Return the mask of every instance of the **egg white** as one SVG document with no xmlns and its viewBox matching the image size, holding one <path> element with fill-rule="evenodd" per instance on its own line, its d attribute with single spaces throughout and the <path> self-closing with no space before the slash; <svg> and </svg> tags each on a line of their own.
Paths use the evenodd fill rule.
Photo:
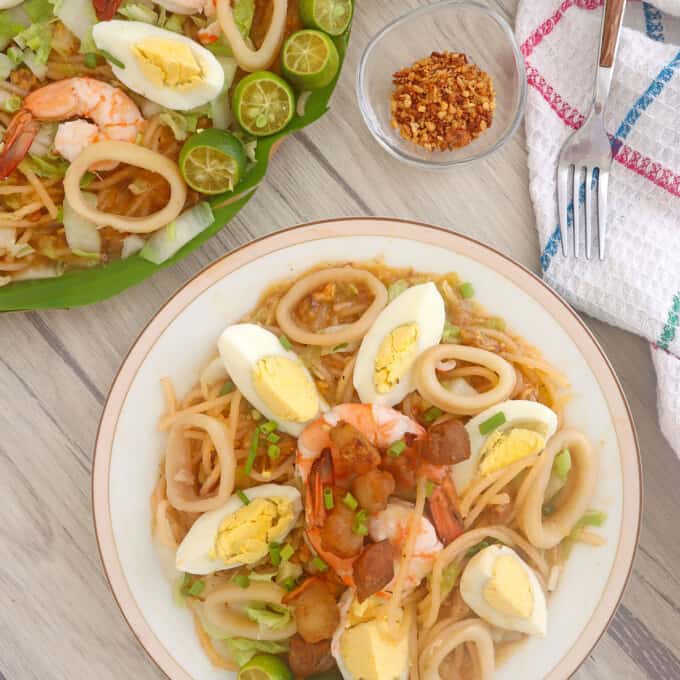
<svg viewBox="0 0 680 680">
<path fill-rule="evenodd" d="M 428 348 L 440 342 L 445 322 L 445 307 L 444 302 L 434 283 L 428 282 L 408 288 L 383 309 L 362 341 L 357 357 L 354 373 L 354 385 L 362 402 L 387 406 L 392 406 L 400 402 L 414 389 L 413 366 L 418 356 Z M 380 348 L 385 338 L 397 327 L 414 323 L 418 328 L 417 349 L 409 369 L 393 389 L 385 393 L 379 393 L 376 389 L 374 382 L 375 361 Z"/>
<path fill-rule="evenodd" d="M 124 68 L 111 64 L 114 75 L 129 89 L 166 108 L 182 111 L 194 109 L 214 100 L 221 93 L 224 83 L 224 72 L 219 62 L 213 54 L 196 42 L 183 35 L 142 22 L 117 20 L 97 22 L 92 29 L 92 36 L 97 47 L 108 52 L 123 64 Z M 197 85 L 186 90 L 181 90 L 168 86 L 160 86 L 154 83 L 144 74 L 132 49 L 135 44 L 148 37 L 161 38 L 170 42 L 188 45 L 204 72 L 203 80 Z"/>
<path fill-rule="evenodd" d="M 238 495 L 232 495 L 222 507 L 205 513 L 198 518 L 178 547 L 175 558 L 175 565 L 178 571 L 201 575 L 209 574 L 219 570 L 232 569 L 243 565 L 239 564 L 226 565 L 222 560 L 210 558 L 210 554 L 214 549 L 219 528 L 225 518 L 241 509 L 244 505 Z M 260 498 L 285 498 L 291 502 L 293 513 L 291 521 L 282 538 L 286 537 L 295 525 L 302 510 L 302 502 L 300 492 L 292 486 L 272 484 L 265 484 L 248 489 L 244 492 L 248 498 L 252 500 Z"/>
<path fill-rule="evenodd" d="M 264 328 L 255 324 L 237 324 L 229 327 L 223 332 L 218 342 L 218 349 L 230 377 L 248 402 L 268 419 L 276 421 L 279 429 L 297 438 L 307 424 L 318 417 L 322 411 L 327 409 L 327 405 L 318 392 L 311 375 L 295 352 L 286 350 L 276 336 Z M 318 396 L 320 408 L 318 413 L 309 421 L 302 423 L 284 420 L 270 409 L 257 393 L 252 376 L 254 366 L 261 359 L 272 356 L 283 356 L 300 363 Z"/>
<path fill-rule="evenodd" d="M 545 595 L 535 573 L 513 549 L 503 545 L 492 545 L 478 552 L 466 565 L 460 580 L 460 593 L 463 600 L 478 616 L 497 627 L 544 638 L 547 630 L 547 608 Z M 511 616 L 497 610 L 488 603 L 484 596 L 484 588 L 493 575 L 494 564 L 501 555 L 513 555 L 521 564 L 528 578 L 533 599 L 533 610 L 531 616 L 527 618 Z"/>
<path fill-rule="evenodd" d="M 451 471 L 458 495 L 463 494 L 476 474 L 481 452 L 488 438 L 492 433 L 483 436 L 479 430 L 479 425 L 501 411 L 505 414 L 506 422 L 492 432 L 503 432 L 516 428 L 524 428 L 538 432 L 547 442 L 554 434 L 557 429 L 558 422 L 557 415 L 548 407 L 537 402 L 525 400 L 507 400 L 491 407 L 471 419 L 465 426 L 470 438 L 470 446 L 471 454 L 468 459 L 452 466 Z"/>
<path fill-rule="evenodd" d="M 337 664 L 343 680 L 362 680 L 353 675 L 347 667 L 341 652 L 341 638 L 346 628 L 347 619 L 349 611 L 355 596 L 355 591 L 351 589 L 347 589 L 343 594 L 338 603 L 340 615 L 340 623 L 333 636 L 331 642 L 331 653 Z M 408 665 L 398 677 L 390 680 L 408 680 L 409 671 Z"/>
</svg>

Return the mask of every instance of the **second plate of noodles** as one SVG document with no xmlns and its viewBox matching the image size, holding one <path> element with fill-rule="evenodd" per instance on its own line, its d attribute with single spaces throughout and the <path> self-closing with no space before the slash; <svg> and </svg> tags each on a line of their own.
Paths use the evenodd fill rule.
<svg viewBox="0 0 680 680">
<path fill-rule="evenodd" d="M 463 281 L 455 273 L 435 274 L 370 262 L 326 264 L 269 288 L 245 318 L 223 330 L 212 357 L 198 370 L 198 382 L 185 393 L 178 393 L 170 377 L 161 380 L 166 406 L 157 428 L 167 435 L 157 481 L 151 493 L 152 539 L 170 577 L 167 589 L 193 618 L 196 637 L 213 666 L 243 672 L 274 662 L 284 678 L 341 677 L 348 680 L 460 678 L 466 680 L 493 680 L 504 659 L 529 637 L 544 638 L 551 633 L 550 601 L 576 543 L 598 550 L 606 541 L 598 531 L 608 517 L 593 503 L 600 467 L 598 448 L 564 413 L 571 396 L 569 378 L 512 328 L 512 320 L 488 314 L 475 300 L 474 281 Z"/>
<path fill-rule="evenodd" d="M 310 3 L 318 10 L 309 15 L 297 0 L 225 0 L 201 2 L 186 0 L 28 0 L 5 3 L 0 15 L 0 125 L 3 140 L 0 152 L 0 310 L 83 305 L 109 297 L 171 264 L 214 234 L 247 202 L 265 174 L 272 147 L 281 137 L 314 121 L 325 112 L 344 54 L 354 4 L 348 0 Z M 324 5 L 334 6 L 333 21 L 324 21 Z"/>
</svg>

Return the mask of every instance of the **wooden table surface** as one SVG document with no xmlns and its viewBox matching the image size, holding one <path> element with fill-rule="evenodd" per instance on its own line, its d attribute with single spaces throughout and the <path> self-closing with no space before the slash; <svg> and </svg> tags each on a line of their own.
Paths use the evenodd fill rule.
<svg viewBox="0 0 680 680">
<path fill-rule="evenodd" d="M 360 54 L 369 37 L 394 16 L 418 4 L 418 0 L 359 0 L 349 56 L 328 116 L 287 142 L 272 162 L 266 182 L 238 217 L 207 245 L 175 267 L 111 301 L 80 310 L 4 315 L 0 320 L 0 499 L 0 680 L 106 680 L 124 678 L 147 680 L 164 677 L 146 656 L 119 613 L 101 569 L 92 527 L 90 497 L 91 454 L 101 409 L 119 363 L 145 323 L 172 292 L 211 261 L 251 238 L 297 223 L 336 216 L 375 215 L 415 219 L 446 226 L 483 240 L 538 272 L 538 245 L 528 187 L 526 149 L 523 129 L 501 151 L 488 160 L 447 174 L 430 174 L 401 165 L 382 152 L 364 127 L 355 99 L 354 76 Z M 607 633 L 577 675 L 582 680 L 680 679 L 680 464 L 658 429 L 656 413 L 655 381 L 648 345 L 643 340 L 591 319 L 585 319 L 616 367 L 631 406 L 639 433 L 644 466 L 646 498 L 641 542 L 632 578 L 620 608 Z M 518 0 L 490 0 L 512 21 Z"/>
</svg>

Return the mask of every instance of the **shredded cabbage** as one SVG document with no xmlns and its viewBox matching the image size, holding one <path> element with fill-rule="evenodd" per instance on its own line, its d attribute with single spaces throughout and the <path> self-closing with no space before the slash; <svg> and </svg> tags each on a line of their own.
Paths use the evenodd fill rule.
<svg viewBox="0 0 680 680">
<path fill-rule="evenodd" d="M 170 31 L 182 34 L 183 32 L 183 17 L 178 14 L 171 14 L 169 18 L 163 23 L 163 28 Z"/>
<path fill-rule="evenodd" d="M 80 49 L 81 53 L 96 52 L 96 46 L 91 34 L 92 28 L 98 21 L 91 0 L 49 0 L 54 9 L 54 13 L 63 23 L 80 41 L 81 45 Z"/>
<path fill-rule="evenodd" d="M 245 608 L 246 614 L 252 621 L 256 622 L 261 626 L 274 630 L 280 629 L 285 626 L 291 621 L 292 615 L 291 609 L 287 606 L 274 603 L 253 603 Z"/>
<path fill-rule="evenodd" d="M 161 122 L 170 127 L 176 140 L 181 141 L 186 140 L 189 134 L 196 131 L 199 118 L 204 112 L 180 112 L 169 110 L 164 110 L 160 115 Z"/>
<path fill-rule="evenodd" d="M 50 0 L 24 0 L 21 6 L 28 16 L 32 23 L 45 22 L 53 18 L 53 8 L 49 1 Z"/>
<path fill-rule="evenodd" d="M 289 645 L 287 641 L 278 642 L 274 641 L 253 640 L 245 638 L 228 638 L 226 642 L 230 653 L 233 658 L 240 667 L 244 665 L 254 657 L 259 652 L 263 653 L 276 654 L 285 653 L 289 651 Z"/>
<path fill-rule="evenodd" d="M 63 221 L 66 240 L 73 253 L 81 257 L 99 259 L 99 254 L 101 250 L 101 238 L 96 224 L 84 218 L 75 211 L 65 199 L 63 209 Z M 83 197 L 86 203 L 92 207 L 96 206 L 96 196 L 84 192 Z"/>
<path fill-rule="evenodd" d="M 233 7 L 233 13 L 234 21 L 240 32 L 244 38 L 248 38 L 250 33 L 254 17 L 254 13 L 255 9 L 254 0 L 235 0 Z"/>
<path fill-rule="evenodd" d="M 5 49 L 13 37 L 25 29 L 28 20 L 24 12 L 18 12 L 19 8 L 15 7 L 7 10 L 0 11 L 0 49 Z"/>
<path fill-rule="evenodd" d="M 12 95 L 9 93 L 3 91 L 0 95 L 0 108 L 4 111 L 8 113 L 13 113 L 17 111 L 21 108 L 22 100 L 18 95 Z"/>
<path fill-rule="evenodd" d="M 41 156 L 31 153 L 21 162 L 26 164 L 34 173 L 43 178 L 50 179 L 63 178 L 69 165 L 67 161 L 61 157 L 52 155 Z"/>
<path fill-rule="evenodd" d="M 233 83 L 238 67 L 236 60 L 232 57 L 226 57 L 222 56 L 217 58 L 224 72 L 224 84 L 220 93 L 210 104 L 211 112 L 210 116 L 213 122 L 213 126 L 220 129 L 228 129 L 232 121 L 231 100 L 230 101 L 229 91 Z"/>
<path fill-rule="evenodd" d="M 146 5 L 132 2 L 133 3 L 128 3 L 118 9 L 118 13 L 130 20 L 144 22 L 142 23 L 156 24 L 159 18 L 157 13 L 150 7 Z"/>
<path fill-rule="evenodd" d="M 14 42 L 21 48 L 31 50 L 35 55 L 36 62 L 40 64 L 46 64 L 48 59 L 51 47 L 52 31 L 51 25 L 47 23 L 34 23 L 14 37 Z"/>
</svg>

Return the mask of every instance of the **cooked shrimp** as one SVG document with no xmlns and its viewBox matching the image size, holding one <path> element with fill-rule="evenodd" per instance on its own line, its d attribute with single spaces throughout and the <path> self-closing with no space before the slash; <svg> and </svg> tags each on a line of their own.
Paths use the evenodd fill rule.
<svg viewBox="0 0 680 680">
<path fill-rule="evenodd" d="M 409 530 L 409 524 L 413 515 L 413 505 L 402 501 L 394 501 L 388 504 L 387 508 L 369 520 L 369 535 L 373 541 L 377 542 L 387 539 L 393 546 L 397 548 L 395 560 L 395 573 L 397 572 L 400 561 L 401 550 L 406 542 Z M 418 530 L 413 555 L 407 566 L 407 570 L 402 593 L 406 593 L 416 588 L 420 583 L 432 570 L 434 560 L 443 547 L 431 522 L 426 518 L 422 516 Z M 385 589 L 390 591 L 390 584 Z"/>
<path fill-rule="evenodd" d="M 120 89 L 93 78 L 78 77 L 53 82 L 28 94 L 24 100 L 23 107 L 15 118 L 18 124 L 9 126 L 13 134 L 5 137 L 5 145 L 0 158 L 0 178 L 6 177 L 16 168 L 28 151 L 22 132 L 31 131 L 34 137 L 37 132 L 34 120 L 51 121 L 66 121 L 59 125 L 54 142 L 55 151 L 71 162 L 86 148 L 99 141 L 112 140 L 134 143 L 138 133 L 143 127 L 144 119 L 134 101 Z M 92 170 L 110 170 L 116 167 L 117 161 L 106 161 L 93 165 Z"/>
<path fill-rule="evenodd" d="M 307 523 L 307 536 L 314 549 L 348 586 L 353 586 L 353 563 L 358 555 L 357 545 L 351 548 L 357 553 L 348 557 L 349 550 L 342 549 L 336 554 L 327 548 L 337 545 L 346 546 L 342 536 L 334 536 L 333 532 L 340 527 L 343 532 L 352 530 L 347 524 L 347 518 L 337 513 L 328 529 L 324 526 L 330 513 L 325 510 L 323 496 L 324 490 L 330 487 L 348 487 L 357 472 L 366 472 L 366 461 L 371 463 L 370 468 L 376 468 L 380 461 L 380 456 L 374 456 L 378 449 L 385 449 L 409 435 L 415 440 L 425 435 L 425 430 L 416 422 L 394 409 L 375 405 L 349 403 L 336 406 L 305 428 L 298 440 L 298 449 L 296 458 L 297 470 L 308 490 L 304 500 Z M 360 464 L 353 468 L 349 464 L 348 455 L 360 459 Z M 338 444 L 349 446 L 348 452 L 339 452 Z M 348 432 L 347 426 L 351 426 L 357 433 Z"/>
</svg>

